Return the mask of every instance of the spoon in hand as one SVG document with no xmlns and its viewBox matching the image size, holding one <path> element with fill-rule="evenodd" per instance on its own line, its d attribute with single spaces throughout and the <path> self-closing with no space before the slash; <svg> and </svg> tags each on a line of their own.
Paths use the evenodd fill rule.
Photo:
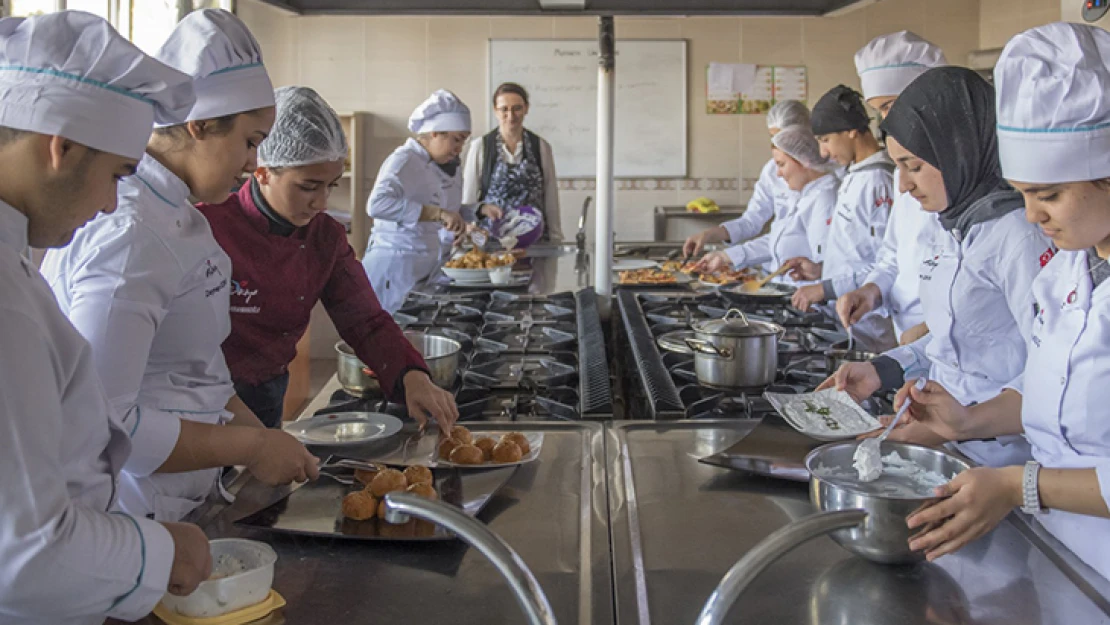
<svg viewBox="0 0 1110 625">
<path fill-rule="evenodd" d="M 853 466 L 858 472 L 860 481 L 870 482 L 879 478 L 882 472 L 881 443 L 886 439 L 913 402 L 908 394 L 902 406 L 897 412 L 893 420 L 879 436 L 863 440 L 857 447 L 853 457 Z M 923 389 L 927 381 L 924 376 L 915 382 L 914 387 L 919 390 Z"/>
</svg>

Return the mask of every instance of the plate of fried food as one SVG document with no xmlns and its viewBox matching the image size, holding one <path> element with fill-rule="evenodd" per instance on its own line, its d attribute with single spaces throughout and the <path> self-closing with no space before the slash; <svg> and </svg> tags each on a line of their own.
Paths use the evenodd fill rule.
<svg viewBox="0 0 1110 625">
<path fill-rule="evenodd" d="M 512 266 L 516 261 L 516 256 L 509 252 L 490 254 L 480 249 L 473 249 L 463 254 L 459 255 L 446 262 L 442 269 L 445 275 L 457 282 L 490 282 L 489 270 L 505 266 Z"/>
<path fill-rule="evenodd" d="M 678 260 L 671 260 L 663 263 L 660 268 L 665 271 L 690 275 L 694 273 L 695 268 L 698 264 L 697 261 L 691 260 L 686 261 Z"/>
<path fill-rule="evenodd" d="M 688 274 L 658 269 L 639 269 L 619 272 L 619 284 L 630 286 L 668 286 L 683 285 L 692 282 L 693 278 Z"/>
<path fill-rule="evenodd" d="M 451 429 L 450 435 L 439 442 L 435 466 L 439 468 L 451 467 L 456 468 L 465 468 L 519 465 L 536 460 L 539 456 L 543 442 L 543 432 L 522 433 L 510 431 L 504 432 L 494 431 L 484 432 L 480 435 L 474 435 L 465 426 L 456 426 Z"/>
<path fill-rule="evenodd" d="M 403 523 L 391 523 L 386 520 L 384 498 L 389 492 L 406 492 L 454 505 L 470 516 L 476 515 L 515 472 L 515 467 L 492 468 L 482 471 L 466 471 L 422 465 L 399 466 L 365 462 L 333 456 L 322 462 L 322 475 L 318 480 L 306 483 L 275 504 L 240 520 L 236 524 L 279 533 L 347 538 L 362 540 L 450 540 L 455 536 L 443 528 L 419 519 L 410 519 Z"/>
</svg>

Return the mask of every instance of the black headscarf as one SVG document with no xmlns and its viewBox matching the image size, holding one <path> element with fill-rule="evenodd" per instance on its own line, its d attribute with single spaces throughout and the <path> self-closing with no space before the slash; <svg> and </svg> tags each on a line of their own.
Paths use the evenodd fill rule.
<svg viewBox="0 0 1110 625">
<path fill-rule="evenodd" d="M 870 128 L 870 118 L 860 95 L 850 88 L 844 85 L 838 85 L 820 98 L 813 108 L 811 114 L 811 130 L 817 136 L 853 130 L 866 130 Z"/>
<path fill-rule="evenodd" d="M 1023 206 L 1022 197 L 1008 185 L 1002 177 L 997 145 L 994 88 L 971 69 L 951 66 L 931 69 L 912 82 L 900 95 L 880 127 L 913 154 L 941 171 L 950 206 L 938 215 L 944 229 L 965 232 L 971 225 L 994 218 Z"/>
</svg>

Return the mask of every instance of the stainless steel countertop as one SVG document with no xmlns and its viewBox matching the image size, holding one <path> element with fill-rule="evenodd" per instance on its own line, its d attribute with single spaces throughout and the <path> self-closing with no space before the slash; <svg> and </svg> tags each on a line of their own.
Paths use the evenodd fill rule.
<svg viewBox="0 0 1110 625">
<path fill-rule="evenodd" d="M 693 623 L 703 603 L 726 571 L 755 544 L 785 524 L 813 513 L 805 484 L 793 484 L 700 464 L 697 459 L 731 446 L 754 426 L 753 422 L 615 423 L 609 432 L 610 513 L 618 623 L 640 625 Z M 894 568 L 873 564 L 849 554 L 825 536 L 804 544 L 768 568 L 739 599 L 730 614 L 732 623 L 846 624 L 989 623 L 1025 624 L 1110 623 L 1110 607 L 1105 580 L 1095 577 L 1089 585 L 1080 579 L 1086 572 L 1070 553 L 1062 556 L 1012 518 L 972 545 L 933 564 Z"/>
<path fill-rule="evenodd" d="M 279 554 L 273 587 L 285 597 L 284 620 L 289 624 L 358 623 L 444 623 L 481 625 L 519 621 L 520 609 L 502 577 L 480 553 L 458 540 L 439 543 L 362 543 L 357 541 L 295 537 L 236 527 L 227 522 L 280 499 L 285 490 L 270 488 L 246 478 L 235 505 L 209 508 L 197 516 L 210 537 L 240 536 L 269 542 Z M 544 432 L 544 441 L 540 460 L 522 466 L 477 517 L 511 545 L 532 570 L 550 600 L 560 623 L 613 624 L 611 577 L 602 426 L 596 423 L 575 423 L 513 423 L 513 430 Z M 472 430 L 505 429 L 505 424 L 467 424 Z"/>
</svg>

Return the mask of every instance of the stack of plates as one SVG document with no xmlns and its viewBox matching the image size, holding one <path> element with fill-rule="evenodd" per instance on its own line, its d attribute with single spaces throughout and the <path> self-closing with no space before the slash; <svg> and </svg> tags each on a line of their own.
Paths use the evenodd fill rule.
<svg viewBox="0 0 1110 625">
<path fill-rule="evenodd" d="M 456 282 L 463 283 L 486 283 L 490 282 L 490 270 L 485 268 L 479 269 L 472 269 L 450 268 L 444 267 L 442 270 L 447 277 Z"/>
</svg>

